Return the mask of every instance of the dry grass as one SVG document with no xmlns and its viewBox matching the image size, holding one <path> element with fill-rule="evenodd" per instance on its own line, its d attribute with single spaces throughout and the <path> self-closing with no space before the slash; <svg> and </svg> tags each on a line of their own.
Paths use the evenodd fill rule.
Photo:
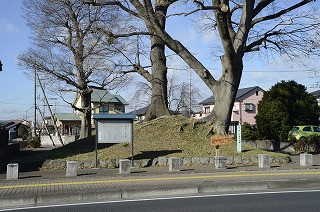
<svg viewBox="0 0 320 212">
<path fill-rule="evenodd" d="M 185 123 L 187 123 L 191 120 L 178 116 L 171 117 L 165 117 L 148 122 L 139 123 L 134 125 L 134 159 L 151 159 L 159 157 L 178 157 L 182 158 L 189 157 L 211 157 L 215 156 L 215 147 L 211 146 L 210 141 L 211 135 L 207 135 L 211 128 L 206 125 L 198 125 L 194 128 L 192 124 L 184 125 L 183 132 L 180 127 Z M 49 159 L 54 160 L 64 160 L 91 161 L 95 159 L 95 138 L 91 137 L 85 139 L 79 140 L 59 148 L 54 149 L 50 151 L 36 152 L 32 152 L 27 155 L 14 159 L 18 162 L 35 163 L 41 164 L 44 161 Z M 98 144 L 98 159 L 116 159 L 131 158 L 131 144 Z M 256 157 L 260 154 L 266 153 L 273 157 L 282 157 L 285 155 L 261 150 L 253 149 L 243 145 L 242 148 L 242 153 L 237 153 L 236 144 L 235 142 L 231 144 L 220 146 L 220 155 L 229 156 L 241 155 L 245 157 Z"/>
<path fill-rule="evenodd" d="M 215 156 L 215 147 L 211 146 L 210 141 L 211 135 L 207 135 L 211 128 L 206 125 L 198 125 L 195 127 L 191 124 L 185 126 L 183 131 L 180 131 L 181 124 L 189 122 L 189 119 L 178 116 L 174 116 L 170 117 L 165 117 L 148 122 L 139 123 L 134 125 L 134 159 L 146 159 L 160 157 L 178 157 L 182 158 L 187 157 L 210 157 Z M 117 144 L 109 145 L 99 144 L 98 155 L 99 159 L 120 158 L 131 158 L 131 144 Z M 267 152 L 262 150 L 253 149 L 243 145 L 242 147 L 243 153 L 237 153 L 235 140 L 233 144 L 220 146 L 220 155 L 229 156 L 241 155 L 247 157 L 256 156 Z M 63 154 L 58 159 L 65 160 L 89 160 L 95 158 L 94 144 L 90 145 L 92 149 L 81 147 L 80 142 L 78 148 L 86 149 L 86 151 L 72 153 L 67 150 L 68 154 Z M 283 154 L 268 152 L 271 157 L 283 156 Z M 83 144 L 94 143 L 94 139 L 91 139 Z M 69 149 L 67 144 L 67 146 L 61 148 L 61 149 Z M 75 148 L 70 148 L 71 150 Z M 76 142 L 73 145 L 79 142 Z"/>
</svg>

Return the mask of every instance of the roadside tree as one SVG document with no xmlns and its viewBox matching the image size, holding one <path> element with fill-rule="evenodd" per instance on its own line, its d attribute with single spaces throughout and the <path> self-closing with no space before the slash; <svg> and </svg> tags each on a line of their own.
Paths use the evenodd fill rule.
<svg viewBox="0 0 320 212">
<path fill-rule="evenodd" d="M 265 92 L 263 98 L 258 104 L 258 113 L 256 116 L 256 122 L 259 136 L 264 139 L 268 139 L 280 141 L 287 141 L 289 132 L 292 127 L 296 125 L 304 125 L 308 124 L 313 125 L 319 125 L 320 108 L 316 99 L 314 96 L 306 91 L 306 87 L 294 81 L 282 81 L 272 86 L 270 90 Z"/>
<path fill-rule="evenodd" d="M 31 71 L 36 69 L 43 79 L 47 79 L 47 86 L 53 86 L 56 92 L 77 92 L 81 97 L 81 106 L 77 107 L 69 102 L 69 104 L 81 114 L 81 126 L 80 137 L 83 138 L 91 135 L 91 95 L 93 88 L 110 90 L 126 82 L 123 75 L 119 69 L 121 62 L 116 50 L 120 49 L 124 51 L 126 45 L 119 41 L 117 43 L 103 33 L 96 32 L 94 29 L 99 28 L 110 28 L 119 30 L 124 31 L 126 20 L 123 14 L 119 20 L 119 10 L 114 7 L 103 8 L 101 7 L 93 7 L 77 0 L 24 0 L 24 16 L 33 34 L 32 39 L 33 47 L 19 55 L 19 62 L 22 67 Z M 120 30 L 120 26 L 124 27 Z"/>
</svg>

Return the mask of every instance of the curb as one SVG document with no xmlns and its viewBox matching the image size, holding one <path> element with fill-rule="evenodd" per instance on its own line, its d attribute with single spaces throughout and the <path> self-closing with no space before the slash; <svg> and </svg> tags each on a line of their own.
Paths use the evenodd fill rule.
<svg viewBox="0 0 320 212">
<path fill-rule="evenodd" d="M 261 182 L 247 182 L 222 184 L 202 183 L 197 185 L 169 187 L 169 186 L 146 187 L 142 188 L 138 187 L 118 189 L 106 189 L 91 191 L 81 191 L 59 192 L 52 194 L 47 194 L 25 195 L 6 197 L 0 199 L 0 208 L 4 208 L 22 206 L 26 207 L 53 204 L 70 203 L 90 201 L 102 201 L 131 198 L 145 198 L 152 197 L 197 194 L 220 192 L 245 191 L 273 190 L 282 189 L 320 188 L 320 180 L 305 181 L 299 180 L 294 180 L 290 181 L 283 181 Z"/>
</svg>

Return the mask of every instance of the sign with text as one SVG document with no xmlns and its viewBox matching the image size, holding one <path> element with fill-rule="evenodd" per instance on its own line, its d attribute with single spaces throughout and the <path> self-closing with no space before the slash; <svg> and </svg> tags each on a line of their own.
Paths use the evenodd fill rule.
<svg viewBox="0 0 320 212">
<path fill-rule="evenodd" d="M 128 119 L 123 119 L 125 120 L 119 119 L 112 119 L 108 120 L 98 120 L 97 128 L 98 136 L 98 143 L 128 143 L 132 142 L 132 121 Z"/>
<path fill-rule="evenodd" d="M 214 146 L 218 146 L 227 144 L 231 144 L 233 141 L 233 136 L 212 136 L 211 139 L 211 145 Z"/>
</svg>

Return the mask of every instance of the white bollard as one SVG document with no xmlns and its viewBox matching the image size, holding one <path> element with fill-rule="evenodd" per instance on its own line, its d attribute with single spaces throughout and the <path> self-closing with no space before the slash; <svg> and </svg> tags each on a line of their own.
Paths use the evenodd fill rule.
<svg viewBox="0 0 320 212">
<path fill-rule="evenodd" d="M 271 167 L 270 162 L 270 156 L 267 154 L 259 154 L 259 159 L 258 157 L 259 163 L 259 168 L 269 168 Z"/>
<path fill-rule="evenodd" d="M 66 176 L 70 176 L 68 177 L 72 176 L 73 178 L 73 176 L 77 176 L 77 174 L 78 166 L 77 161 L 67 161 Z"/>
<path fill-rule="evenodd" d="M 313 159 L 312 154 L 300 154 L 300 166 L 305 167 L 309 167 L 313 166 Z"/>
<path fill-rule="evenodd" d="M 227 168 L 226 164 L 227 158 L 223 156 L 215 156 L 215 168 L 220 169 L 225 169 Z"/>
<path fill-rule="evenodd" d="M 9 180 L 15 180 L 19 178 L 19 167 L 18 163 L 12 163 L 7 165 L 7 170 L 6 179 Z"/>
<path fill-rule="evenodd" d="M 131 161 L 128 159 L 120 159 L 119 162 L 119 174 L 130 174 L 131 165 Z"/>
<path fill-rule="evenodd" d="M 180 171 L 180 159 L 176 157 L 172 157 L 174 158 L 169 158 L 168 162 L 169 164 L 169 171 L 172 172 L 176 171 Z"/>
</svg>

